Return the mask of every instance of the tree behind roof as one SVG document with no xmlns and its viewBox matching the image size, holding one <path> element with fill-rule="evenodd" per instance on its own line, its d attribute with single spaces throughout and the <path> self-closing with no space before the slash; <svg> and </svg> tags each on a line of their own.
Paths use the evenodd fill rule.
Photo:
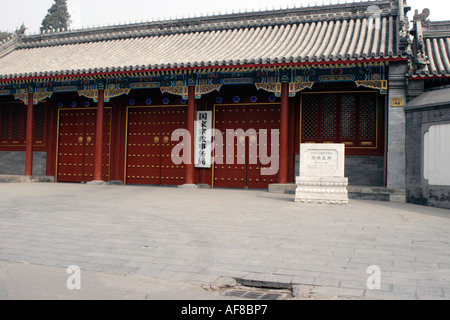
<svg viewBox="0 0 450 320">
<path fill-rule="evenodd" d="M 68 29 L 70 22 L 70 16 L 67 5 L 67 0 L 55 0 L 54 4 L 51 6 L 42 22 L 41 31 L 45 30 L 58 29 Z"/>
</svg>

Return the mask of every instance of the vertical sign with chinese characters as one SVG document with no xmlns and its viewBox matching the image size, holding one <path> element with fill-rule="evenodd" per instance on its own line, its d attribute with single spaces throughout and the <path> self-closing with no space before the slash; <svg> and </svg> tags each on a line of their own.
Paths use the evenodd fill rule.
<svg viewBox="0 0 450 320">
<path fill-rule="evenodd" d="M 212 162 L 212 154 L 211 156 L 212 148 L 212 111 L 198 111 L 195 132 L 195 164 L 196 168 L 211 168 Z"/>
</svg>

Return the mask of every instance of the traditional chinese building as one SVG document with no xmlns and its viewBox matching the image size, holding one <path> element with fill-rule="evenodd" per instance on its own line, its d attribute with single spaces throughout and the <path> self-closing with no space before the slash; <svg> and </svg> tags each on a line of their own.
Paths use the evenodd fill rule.
<svg viewBox="0 0 450 320">
<path fill-rule="evenodd" d="M 407 13 L 409 9 L 403 0 L 378 1 L 222 15 L 134 24 L 72 31 L 62 30 L 34 35 L 19 32 L 0 47 L 0 174 L 51 176 L 58 182 L 120 181 L 126 184 L 163 185 L 207 185 L 211 187 L 258 188 L 292 183 L 298 174 L 299 143 L 342 143 L 346 145 L 346 174 L 351 184 L 405 189 L 405 115 L 403 107 L 407 98 L 407 84 L 409 35 Z M 209 168 L 198 168 L 193 164 L 173 164 L 170 154 L 176 143 L 171 139 L 173 131 L 183 128 L 192 134 L 192 158 L 194 158 L 194 127 L 197 111 L 211 111 L 213 128 L 225 134 L 227 129 L 279 130 L 279 171 L 271 176 L 261 175 L 261 167 L 268 166 L 259 160 L 230 165 L 213 163 Z M 248 145 L 262 141 L 247 139 Z"/>
</svg>

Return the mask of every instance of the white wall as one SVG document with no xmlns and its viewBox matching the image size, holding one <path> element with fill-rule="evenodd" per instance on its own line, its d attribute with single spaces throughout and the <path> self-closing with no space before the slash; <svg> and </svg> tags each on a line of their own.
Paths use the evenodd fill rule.
<svg viewBox="0 0 450 320">
<path fill-rule="evenodd" d="M 423 171 L 424 179 L 428 180 L 429 185 L 442 186 L 450 186 L 450 124 L 442 124 L 438 125 L 434 125 L 430 126 L 428 131 L 424 135 Z"/>
</svg>

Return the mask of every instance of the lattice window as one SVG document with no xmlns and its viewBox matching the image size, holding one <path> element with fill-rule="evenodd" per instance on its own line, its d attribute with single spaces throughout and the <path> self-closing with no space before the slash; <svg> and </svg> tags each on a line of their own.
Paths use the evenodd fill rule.
<svg viewBox="0 0 450 320">
<path fill-rule="evenodd" d="M 2 106 L 0 109 L 1 110 L 0 115 L 0 125 L 1 123 L 0 138 L 2 140 L 7 140 L 9 137 L 10 127 L 9 129 L 10 121 L 10 114 L 11 108 L 8 106 Z"/>
<path fill-rule="evenodd" d="M 355 116 L 356 100 L 354 95 L 343 95 L 341 101 L 341 117 L 340 121 L 341 129 L 341 139 L 355 139 Z"/>
<path fill-rule="evenodd" d="M 26 135 L 26 125 L 24 129 L 23 123 L 24 119 L 24 106 L 14 106 L 12 112 L 12 126 L 11 137 L 13 140 L 17 140 L 22 139 L 27 136 Z"/>
<path fill-rule="evenodd" d="M 336 110 L 337 112 L 336 103 L 336 95 L 332 95 L 328 96 L 324 96 L 322 103 L 322 139 L 334 139 L 336 136 L 336 115 L 337 117 Z"/>
<path fill-rule="evenodd" d="M 308 95 L 305 99 L 303 109 L 303 127 L 304 137 L 308 139 L 313 139 L 317 138 L 317 121 L 318 99 L 313 95 Z"/>
<path fill-rule="evenodd" d="M 0 106 L 0 137 L 1 145 L 7 146 L 10 145 L 25 145 L 27 136 L 27 106 L 19 103 L 13 103 Z M 45 129 L 46 109 L 45 105 L 35 106 L 35 128 L 34 141 L 39 140 L 39 145 L 43 145 L 45 137 Z"/>
<path fill-rule="evenodd" d="M 364 94 L 366 95 L 361 95 L 360 100 L 360 123 L 359 121 L 360 129 L 360 138 L 364 140 L 374 140 L 376 133 L 376 98 L 374 95 L 370 95 Z"/>
<path fill-rule="evenodd" d="M 46 109 L 44 105 L 39 105 L 35 107 L 35 126 L 34 137 L 36 140 L 40 140 L 44 139 L 45 135 L 45 109 Z"/>
<path fill-rule="evenodd" d="M 376 93 L 320 93 L 316 94 L 304 94 L 302 97 L 302 142 L 317 143 L 329 142 L 338 143 L 344 143 L 350 147 L 377 147 L 376 141 L 377 135 L 377 97 Z"/>
</svg>

